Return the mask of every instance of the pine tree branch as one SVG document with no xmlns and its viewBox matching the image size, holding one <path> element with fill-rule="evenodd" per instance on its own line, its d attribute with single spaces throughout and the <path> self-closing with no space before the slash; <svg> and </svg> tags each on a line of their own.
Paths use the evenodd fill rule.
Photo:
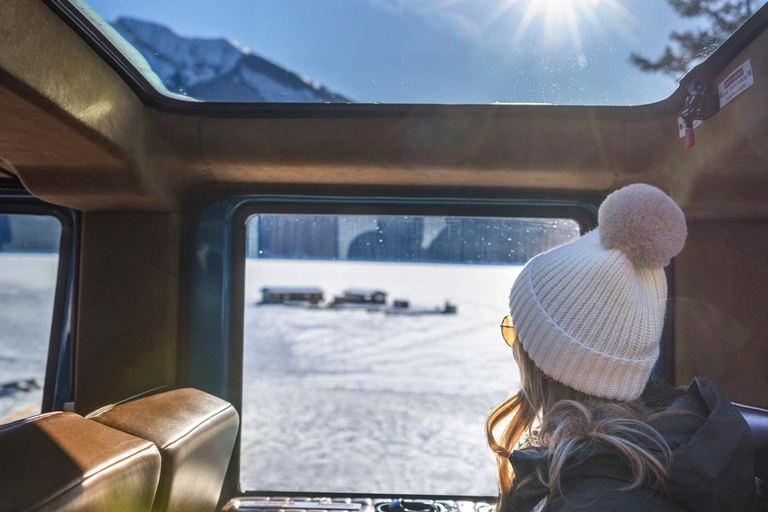
<svg viewBox="0 0 768 512">
<path fill-rule="evenodd" d="M 667 0 L 668 4 L 683 18 L 703 18 L 709 21 L 709 28 L 683 32 L 673 31 L 669 37 L 676 47 L 666 46 L 663 55 L 654 61 L 634 53 L 630 54 L 630 61 L 643 72 L 661 72 L 678 79 L 685 74 L 692 62 L 707 57 L 750 17 L 752 10 L 752 0 Z"/>
</svg>

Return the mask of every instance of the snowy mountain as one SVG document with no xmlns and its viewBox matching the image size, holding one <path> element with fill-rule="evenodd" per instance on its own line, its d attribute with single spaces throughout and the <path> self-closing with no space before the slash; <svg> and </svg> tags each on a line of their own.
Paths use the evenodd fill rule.
<svg viewBox="0 0 768 512">
<path fill-rule="evenodd" d="M 169 91 L 205 101 L 230 102 L 299 102 L 303 103 L 350 102 L 347 98 L 256 55 L 235 42 L 224 39 L 193 38 L 180 36 L 164 25 L 130 18 L 121 17 L 111 25 L 143 55 Z"/>
</svg>

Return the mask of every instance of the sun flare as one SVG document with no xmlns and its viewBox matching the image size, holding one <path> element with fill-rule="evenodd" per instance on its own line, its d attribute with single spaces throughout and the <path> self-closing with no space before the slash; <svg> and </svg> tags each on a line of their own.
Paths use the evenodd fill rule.
<svg viewBox="0 0 768 512">
<path fill-rule="evenodd" d="M 567 43 L 574 45 L 582 55 L 582 33 L 586 30 L 590 30 L 602 36 L 611 28 L 605 18 L 609 15 L 614 18 L 617 16 L 632 24 L 636 23 L 634 16 L 622 5 L 621 0 L 503 0 L 487 20 L 493 22 L 506 15 L 515 13 L 519 20 L 511 42 L 516 45 L 522 41 L 534 23 L 543 25 L 544 44 Z"/>
</svg>

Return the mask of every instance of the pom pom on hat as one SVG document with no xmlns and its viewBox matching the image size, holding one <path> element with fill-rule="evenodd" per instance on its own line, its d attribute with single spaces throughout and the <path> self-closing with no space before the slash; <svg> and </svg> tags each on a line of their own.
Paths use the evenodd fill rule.
<svg viewBox="0 0 768 512">
<path fill-rule="evenodd" d="M 607 197 L 599 209 L 598 218 L 601 244 L 607 249 L 616 249 L 622 251 L 637 267 L 663 268 L 683 249 L 687 234 L 687 229 L 684 214 L 677 204 L 667 195 L 658 188 L 645 184 L 633 184 L 614 192 Z"/>
</svg>

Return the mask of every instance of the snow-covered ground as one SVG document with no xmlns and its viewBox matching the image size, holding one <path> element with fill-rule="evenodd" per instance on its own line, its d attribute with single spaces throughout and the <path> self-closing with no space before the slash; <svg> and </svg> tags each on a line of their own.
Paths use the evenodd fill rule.
<svg viewBox="0 0 768 512">
<path fill-rule="evenodd" d="M 242 466 L 242 485 L 248 489 L 270 490 L 495 495 L 494 461 L 485 443 L 483 425 L 488 410 L 519 387 L 519 376 L 510 352 L 501 339 L 498 324 L 507 311 L 508 290 L 521 267 L 391 263 L 248 260 L 246 289 Z M 57 255 L 23 254 L 0 254 L 0 383 L 33 377 L 43 384 L 56 276 Z M 316 310 L 282 306 L 256 306 L 261 286 L 321 286 L 329 299 L 347 288 L 374 287 L 389 291 L 389 299 L 408 298 L 414 306 L 441 306 L 447 299 L 458 306 L 458 315 L 392 316 L 360 310 Z M 0 397 L 0 419 L 21 413 L 28 415 L 40 410 L 41 390 Z"/>
<path fill-rule="evenodd" d="M 42 388 L 44 381 L 55 289 L 58 255 L 52 254 L 0 253 L 0 386 L 10 381 L 34 379 Z M 4 396 L 0 395 L 0 423 L 15 417 L 26 416 L 40 411 L 43 389 L 26 392 L 19 392 Z"/>
<path fill-rule="evenodd" d="M 244 489 L 258 490 L 496 495 L 494 460 L 484 438 L 484 419 L 492 407 L 519 388 L 519 375 L 509 349 L 502 341 L 498 326 L 507 309 L 509 288 L 521 268 L 516 266 L 490 266 L 317 261 L 248 260 L 246 278 L 244 377 L 241 465 L 241 482 Z M 458 315 L 392 316 L 360 310 L 316 310 L 285 306 L 257 306 L 262 286 L 319 286 L 329 298 L 347 288 L 379 288 L 389 292 L 390 299 L 407 298 L 415 306 L 440 306 L 447 300 L 458 306 Z"/>
</svg>

